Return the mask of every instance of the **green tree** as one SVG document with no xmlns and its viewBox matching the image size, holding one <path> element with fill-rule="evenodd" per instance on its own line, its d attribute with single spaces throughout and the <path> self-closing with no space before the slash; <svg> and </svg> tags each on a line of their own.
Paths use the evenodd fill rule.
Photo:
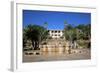
<svg viewBox="0 0 100 73">
<path fill-rule="evenodd" d="M 91 35 L 91 25 L 90 24 L 84 25 L 81 24 L 76 27 L 76 28 L 82 32 L 78 32 L 80 33 L 77 35 L 81 36 L 78 38 L 86 40 L 90 39 Z"/>
<path fill-rule="evenodd" d="M 79 30 L 78 31 L 77 36 L 78 34 L 77 39 L 78 41 L 79 39 L 78 43 L 88 48 L 90 48 L 91 44 L 90 46 L 91 40 L 90 42 L 91 36 L 91 25 L 89 24 L 83 25 L 85 24 L 81 24 L 75 27 Z"/>
<path fill-rule="evenodd" d="M 42 41 L 47 38 L 48 33 L 46 29 L 44 27 L 37 25 L 30 25 L 32 24 L 28 25 L 25 29 L 26 29 L 25 34 L 25 35 L 27 39 L 27 40 L 31 40 L 33 48 L 35 49 L 33 50 L 39 50 L 39 48 L 40 50 L 39 45 L 41 42 Z"/>
<path fill-rule="evenodd" d="M 90 47 L 91 40 L 90 42 L 91 34 L 91 25 L 90 24 L 86 24 L 85 26 L 85 24 L 81 24 L 77 26 L 74 27 L 69 24 L 68 23 L 65 27 L 64 32 L 65 39 L 69 41 L 71 43 L 69 45 L 71 46 L 76 44 L 73 43 L 76 43 L 79 39 L 79 42 L 77 43 L 81 44 L 80 40 L 81 41 L 82 41 L 83 46 L 86 46 L 83 44 L 88 44 L 88 47 Z"/>
<path fill-rule="evenodd" d="M 64 33 L 65 39 L 69 41 L 69 48 L 73 47 L 74 43 L 77 39 L 77 31 L 72 25 L 68 24 L 67 25 L 64 30 Z"/>
<path fill-rule="evenodd" d="M 27 38 L 25 34 L 26 32 L 26 28 L 24 28 L 23 31 L 23 47 L 25 47 L 26 46 Z"/>
</svg>

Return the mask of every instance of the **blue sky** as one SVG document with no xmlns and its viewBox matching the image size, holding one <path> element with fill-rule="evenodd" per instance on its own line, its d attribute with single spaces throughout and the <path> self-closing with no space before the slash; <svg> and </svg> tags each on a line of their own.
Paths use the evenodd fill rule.
<svg viewBox="0 0 100 73">
<path fill-rule="evenodd" d="M 64 29 L 64 23 L 66 20 L 67 23 L 73 25 L 71 26 L 76 26 L 80 24 L 91 24 L 91 14 L 89 13 L 85 13 L 71 12 L 62 12 L 48 11 L 43 11 L 29 10 L 23 10 L 23 27 L 24 27 L 30 24 L 36 24 L 42 26 L 43 26 L 44 22 L 47 22 L 48 24 L 48 25 L 47 29 L 51 29 L 62 30 Z"/>
</svg>

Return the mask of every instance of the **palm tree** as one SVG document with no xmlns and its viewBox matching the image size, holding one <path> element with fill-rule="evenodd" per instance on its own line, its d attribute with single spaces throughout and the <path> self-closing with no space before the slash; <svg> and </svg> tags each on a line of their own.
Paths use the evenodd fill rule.
<svg viewBox="0 0 100 73">
<path fill-rule="evenodd" d="M 47 29 L 48 23 L 46 22 L 45 21 L 43 25 L 44 27 L 45 28 Z"/>
<path fill-rule="evenodd" d="M 66 28 L 67 24 L 67 21 L 64 21 L 64 25 Z"/>
<path fill-rule="evenodd" d="M 25 35 L 27 37 L 27 40 L 31 40 L 32 43 L 32 46 L 33 46 L 34 50 L 40 50 L 39 45 L 42 40 L 46 39 L 46 38 L 48 34 L 47 34 L 47 30 L 43 27 L 38 25 L 31 25 L 31 24 L 26 27 L 27 30 L 26 31 Z M 45 31 L 45 32 L 44 32 Z M 43 34 L 43 35 L 42 34 Z M 42 35 L 42 36 L 41 35 Z"/>
<path fill-rule="evenodd" d="M 40 32 L 39 42 L 41 43 L 42 41 L 46 41 L 46 40 L 49 36 L 49 34 L 47 29 L 48 23 L 46 22 L 44 22 L 43 27 L 45 30 L 40 30 L 43 32 Z"/>
<path fill-rule="evenodd" d="M 64 33 L 65 39 L 69 41 L 70 43 L 71 46 L 72 44 L 76 39 L 76 31 L 75 27 L 74 29 L 72 25 L 68 24 L 65 26 Z"/>
</svg>

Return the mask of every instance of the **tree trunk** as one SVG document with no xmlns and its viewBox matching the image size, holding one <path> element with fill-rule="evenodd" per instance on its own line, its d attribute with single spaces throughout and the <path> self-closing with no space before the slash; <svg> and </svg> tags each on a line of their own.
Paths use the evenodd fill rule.
<svg viewBox="0 0 100 73">
<path fill-rule="evenodd" d="M 39 42 L 37 41 L 32 41 L 32 45 L 34 50 L 40 50 L 39 46 Z"/>
<path fill-rule="evenodd" d="M 33 50 L 35 47 L 35 43 L 36 42 L 32 41 Z"/>
</svg>

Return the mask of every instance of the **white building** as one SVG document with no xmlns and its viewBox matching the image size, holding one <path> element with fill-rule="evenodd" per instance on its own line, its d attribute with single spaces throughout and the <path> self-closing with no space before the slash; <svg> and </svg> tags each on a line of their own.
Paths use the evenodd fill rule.
<svg viewBox="0 0 100 73">
<path fill-rule="evenodd" d="M 49 35 L 53 38 L 59 38 L 63 36 L 63 30 L 47 30 L 49 31 Z"/>
</svg>

